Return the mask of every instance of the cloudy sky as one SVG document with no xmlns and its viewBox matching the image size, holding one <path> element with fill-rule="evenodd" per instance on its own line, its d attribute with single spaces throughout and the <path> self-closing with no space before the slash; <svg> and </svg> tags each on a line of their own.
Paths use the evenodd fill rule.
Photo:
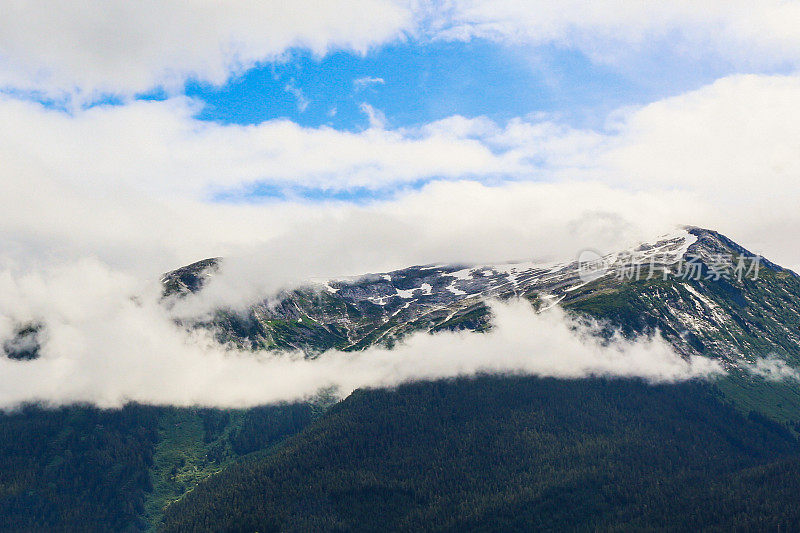
<svg viewBox="0 0 800 533">
<path fill-rule="evenodd" d="M 0 312 L 0 338 L 22 319 L 46 315 L 69 326 L 91 316 L 87 329 L 125 307 L 107 303 L 142 291 L 165 271 L 213 255 L 238 261 L 248 285 L 263 293 L 308 277 L 328 277 L 382 271 L 421 263 L 572 259 L 584 248 L 607 250 L 665 233 L 678 223 L 712 227 L 781 265 L 800 270 L 800 72 L 800 2 L 787 0 L 642 2 L 631 0 L 564 1 L 374 0 L 251 2 L 85 0 L 61 3 L 13 0 L 3 3 L 0 33 L 0 283 L 7 296 Z M 75 329 L 65 339 L 86 348 L 92 344 Z"/>
<path fill-rule="evenodd" d="M 0 23 L 0 166 L 0 259 L 11 269 L 89 258 L 143 278 L 213 254 L 258 257 L 268 269 L 277 261 L 309 265 L 307 274 L 342 274 L 444 260 L 475 261 L 572 256 L 582 246 L 611 247 L 685 223 L 714 227 L 788 267 L 800 267 L 795 235 L 800 225 L 797 178 L 800 173 L 800 3 L 784 0 L 676 2 L 596 1 L 588 7 L 582 2 L 352 0 L 335 2 L 86 2 L 7 2 Z"/>
</svg>

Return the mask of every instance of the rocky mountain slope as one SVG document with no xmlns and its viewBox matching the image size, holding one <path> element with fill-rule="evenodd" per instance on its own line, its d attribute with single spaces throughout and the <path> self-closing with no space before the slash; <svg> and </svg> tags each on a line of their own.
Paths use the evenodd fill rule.
<svg viewBox="0 0 800 533">
<path fill-rule="evenodd" d="M 682 353 L 718 358 L 729 368 L 736 368 L 772 353 L 790 362 L 800 362 L 800 276 L 752 253 L 715 231 L 690 227 L 629 250 L 604 256 L 586 252 L 572 262 L 541 264 L 527 262 L 489 265 L 425 265 L 350 279 L 311 283 L 253 304 L 243 313 L 220 309 L 212 320 L 196 325 L 215 328 L 221 340 L 254 349 L 300 349 L 312 354 L 329 349 L 356 350 L 375 344 L 391 345 L 410 332 L 450 329 L 483 330 L 492 326 L 487 299 L 525 298 L 539 309 L 554 305 L 607 322 L 609 328 L 621 328 L 627 335 L 658 331 Z M 225 266 L 220 259 L 208 259 L 164 275 L 165 296 L 174 296 L 200 290 L 205 279 Z"/>
</svg>

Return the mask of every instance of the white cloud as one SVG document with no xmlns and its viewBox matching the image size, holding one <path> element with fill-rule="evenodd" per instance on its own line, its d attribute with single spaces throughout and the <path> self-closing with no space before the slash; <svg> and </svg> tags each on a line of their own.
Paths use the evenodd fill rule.
<svg viewBox="0 0 800 533">
<path fill-rule="evenodd" d="M 653 103 L 618 115 L 612 140 L 598 155 L 599 167 L 605 170 L 606 182 L 631 184 L 640 190 L 667 188 L 694 192 L 708 202 L 708 210 L 700 218 L 704 224 L 729 232 L 733 238 L 778 262 L 795 269 L 800 265 L 800 255 L 793 251 L 800 224 L 798 179 L 800 168 L 800 78 L 796 76 L 762 76 L 742 75 L 722 79 L 701 89 Z"/>
<path fill-rule="evenodd" d="M 608 249 L 656 234 L 678 222 L 711 226 L 778 262 L 797 269 L 800 190 L 800 79 L 796 76 L 731 76 L 689 93 L 613 113 L 601 131 L 577 129 L 548 118 L 517 118 L 501 124 L 485 118 L 452 117 L 413 128 L 390 128 L 379 111 L 364 103 L 371 127 L 361 133 L 303 127 L 282 119 L 251 126 L 223 125 L 194 119 L 197 103 L 183 97 L 63 112 L 0 96 L 0 266 L 0 337 L 7 337 L 17 320 L 44 318 L 48 325 L 46 357 L 32 364 L 0 360 L 0 405 L 37 397 L 57 402 L 80 399 L 111 405 L 127 400 L 235 405 L 305 395 L 330 382 L 328 373 L 341 370 L 337 384 L 343 387 L 396 383 L 397 379 L 453 375 L 499 365 L 495 370 L 578 375 L 594 372 L 652 376 L 689 376 L 697 369 L 675 360 L 658 341 L 606 351 L 582 340 L 561 338 L 564 318 L 534 318 L 518 310 L 507 316 L 501 307 L 499 337 L 419 337 L 396 353 L 373 351 L 357 356 L 332 355 L 320 362 L 281 360 L 261 363 L 221 350 L 202 337 L 186 337 L 153 302 L 157 274 L 202 257 L 224 255 L 230 274 L 211 286 L 210 297 L 242 302 L 310 277 L 343 276 L 433 262 L 491 262 L 509 259 L 570 259 L 580 248 Z M 425 13 L 377 0 L 361 0 L 347 4 L 307 2 L 245 4 L 129 3 L 12 4 L 0 19 L 0 85 L 92 97 L 102 90 L 128 95 L 160 84 L 179 85 L 188 75 L 218 84 L 258 61 L 277 57 L 296 45 L 322 53 L 334 46 L 362 51 L 408 32 Z M 618 61 L 621 49 L 636 53 L 663 37 L 701 55 L 710 50 L 731 61 L 767 65 L 798 60 L 797 1 L 757 3 L 616 3 L 546 5 L 536 2 L 450 3 L 445 17 L 426 21 L 440 38 L 480 37 L 533 44 L 551 42 L 582 49 L 600 61 Z M 440 180 L 388 200 L 362 205 L 293 201 L 233 204 L 209 202 L 212 192 L 244 189 L 256 183 L 339 191 L 359 187 L 388 191 L 427 179 Z M 563 351 L 565 359 L 524 360 L 527 347 Z M 544 328 L 536 340 L 526 337 L 515 316 Z M 433 348 L 443 354 L 439 361 L 418 354 Z M 509 348 L 507 359 L 483 344 Z M 144 291 L 143 305 L 129 298 Z M 784 372 L 772 363 L 764 372 Z M 396 366 L 403 353 L 409 366 Z"/>
<path fill-rule="evenodd" d="M 240 306 L 271 295 L 277 290 L 314 278 L 322 279 L 387 271 L 412 265 L 436 263 L 490 263 L 512 259 L 573 260 L 583 248 L 611 250 L 659 235 L 686 220 L 703 207 L 702 203 L 686 194 L 666 193 L 631 193 L 594 183 L 518 183 L 495 187 L 464 181 L 434 183 L 419 191 L 402 195 L 397 199 L 356 206 L 343 204 L 319 205 L 265 206 L 261 221 L 253 227 L 237 228 L 242 242 L 238 245 L 216 246 L 210 253 L 212 230 L 206 246 L 194 245 L 208 255 L 226 256 L 223 274 L 214 277 L 197 302 L 192 301 L 189 313 L 221 305 Z M 259 234 L 260 228 L 269 228 L 270 238 Z"/>
<path fill-rule="evenodd" d="M 612 168 L 619 169 L 619 176 L 636 171 L 638 182 L 643 186 L 652 183 L 669 183 L 677 187 L 688 187 L 712 193 L 719 197 L 737 197 L 746 199 L 761 195 L 766 184 L 771 190 L 788 190 L 795 184 L 800 173 L 800 159 L 797 155 L 800 142 L 797 125 L 800 115 L 800 77 L 742 75 L 725 78 L 695 91 L 658 101 L 618 117 L 619 133 L 613 147 L 604 157 Z"/>
<path fill-rule="evenodd" d="M 181 0 L 132 2 L 97 0 L 57 3 L 36 0 L 5 3 L 0 21 L 0 85 L 43 91 L 53 95 L 78 93 L 88 98 L 101 91 L 128 95 L 162 85 L 178 88 L 188 76 L 220 85 L 232 75 L 251 67 L 258 61 L 277 59 L 290 47 L 303 47 L 321 55 L 333 47 L 363 52 L 376 45 L 399 38 L 406 31 L 412 30 L 412 14 L 405 4 L 388 0 L 349 0 L 345 1 L 295 0 L 288 2 L 273 0 L 258 2 L 238 0 L 223 3 Z"/>
<path fill-rule="evenodd" d="M 381 85 L 385 84 L 385 80 L 380 77 L 364 77 L 355 79 L 353 83 L 355 88 L 358 90 L 364 89 L 366 87 L 370 85 Z"/>
<path fill-rule="evenodd" d="M 171 90 L 179 89 L 188 77 L 219 84 L 263 61 L 280 60 L 289 49 L 300 47 L 321 55 L 332 49 L 346 49 L 362 53 L 375 46 L 405 38 L 465 39 L 484 38 L 509 43 L 539 45 L 551 43 L 581 50 L 594 60 L 621 66 L 635 63 L 638 56 L 657 56 L 667 50 L 673 55 L 691 60 L 732 64 L 735 69 L 764 69 L 797 66 L 800 59 L 800 33 L 795 29 L 800 10 L 798 1 L 766 0 L 639 2 L 616 0 L 546 2 L 539 0 L 451 0 L 440 2 L 422 2 L 399 0 L 295 1 L 291 2 L 235 0 L 223 3 L 178 0 L 134 2 L 92 0 L 59 4 L 36 0 L 6 3 L 0 22 L 0 86 L 41 92 L 54 97 L 90 99 L 109 93 L 127 96 L 161 86 Z M 383 81 L 375 76 L 355 81 L 356 88 Z"/>
<path fill-rule="evenodd" d="M 0 408 L 10 408 L 23 402 L 42 401 L 52 405 L 85 401 L 109 408 L 133 401 L 150 404 L 203 405 L 238 407 L 309 397 L 322 388 L 336 387 L 343 396 L 360 387 L 392 386 L 411 380 L 467 376 L 482 372 L 565 377 L 583 377 L 591 375 L 641 377 L 654 381 L 674 381 L 697 377 L 709 377 L 722 372 L 717 362 L 704 358 L 681 359 L 660 337 L 631 341 L 619 338 L 607 344 L 594 336 L 592 327 L 576 322 L 557 310 L 536 315 L 527 303 L 495 304 L 496 330 L 486 334 L 463 333 L 419 334 L 393 350 L 374 348 L 358 353 L 325 352 L 315 360 L 306 360 L 299 354 L 255 354 L 226 349 L 199 332 L 187 333 L 173 324 L 150 294 L 136 301 L 130 300 L 131 281 L 90 261 L 49 272 L 47 277 L 0 275 L 3 294 L 2 312 L 29 312 L 44 317 L 47 324 L 41 358 L 23 363 L 0 358 Z"/>
<path fill-rule="evenodd" d="M 304 128 L 288 120 L 274 120 L 251 126 L 223 125 L 192 119 L 193 103 L 182 97 L 159 102 L 136 101 L 124 106 L 96 107 L 71 114 L 46 109 L 39 105 L 0 97 L 0 120 L 9 126 L 0 133 L 4 161 L 17 162 L 24 168 L 40 167 L 43 172 L 78 184 L 112 190 L 121 185 L 152 193 L 205 196 L 213 189 L 236 187 L 260 181 L 282 184 L 325 187 L 336 189 L 355 186 L 374 188 L 433 176 L 449 178 L 518 172 L 521 164 L 513 158 L 495 154 L 479 140 L 459 137 L 444 130 L 385 130 L 380 127 L 380 114 L 372 109 L 373 128 L 359 133 L 340 131 L 328 127 Z"/>
<path fill-rule="evenodd" d="M 301 89 L 294 84 L 294 80 L 292 80 L 285 86 L 285 90 L 292 95 L 295 99 L 298 110 L 301 113 L 305 112 L 310 102 Z"/>
<path fill-rule="evenodd" d="M 452 117 L 416 128 L 392 129 L 374 127 L 361 132 L 343 132 L 328 128 L 304 128 L 283 119 L 252 126 L 221 125 L 193 119 L 193 102 L 183 98 L 94 108 L 69 114 L 7 97 L 0 98 L 0 119 L 7 126 L 0 131 L 0 195 L 10 200 L 0 212 L 1 251 L 17 258 L 30 253 L 98 255 L 120 267 L 123 257 L 139 265 L 155 257 L 161 269 L 177 266 L 177 262 L 237 251 L 242 257 L 271 239 L 324 234 L 337 246 L 355 247 L 394 242 L 392 266 L 403 266 L 403 261 L 488 260 L 571 253 L 575 238 L 562 231 L 564 246 L 556 246 L 540 236 L 597 214 L 597 228 L 614 219 L 632 230 L 623 237 L 648 236 L 672 223 L 693 223 L 717 228 L 766 256 L 794 268 L 800 264 L 794 237 L 799 226 L 797 177 L 798 169 L 800 81 L 794 76 L 735 76 L 687 94 L 615 113 L 604 131 L 577 130 L 553 121 L 515 119 L 501 125 L 484 118 Z M 425 179 L 448 180 L 385 202 L 360 207 L 337 205 L 304 206 L 301 202 L 235 205 L 206 202 L 212 191 L 237 190 L 256 182 L 337 190 L 358 186 L 376 189 L 392 188 Z M 366 244 L 356 236 L 364 227 L 375 228 L 374 240 Z M 413 236 L 413 243 L 404 245 L 397 236 Z"/>
<path fill-rule="evenodd" d="M 380 130 L 384 130 L 386 126 L 386 118 L 384 113 L 365 102 L 360 104 L 360 110 L 367 115 L 370 129 Z"/>
<path fill-rule="evenodd" d="M 3 267 L 0 336 L 7 337 L 15 320 L 46 318 L 50 345 L 44 360 L 30 364 L 2 361 L 6 404 L 37 396 L 59 401 L 86 399 L 110 406 L 127 398 L 161 402 L 196 402 L 232 405 L 294 396 L 328 383 L 325 373 L 340 368 L 359 378 L 339 385 L 387 384 L 386 367 L 349 366 L 348 357 L 332 356 L 330 366 L 273 361 L 262 366 L 216 348 L 201 338 L 187 339 L 156 307 L 130 300 L 164 271 L 203 257 L 226 255 L 231 273 L 216 295 L 241 302 L 307 278 L 360 274 L 430 262 L 489 262 L 523 258 L 570 259 L 583 247 L 605 249 L 660 233 L 676 222 L 713 226 L 769 258 L 792 267 L 800 264 L 796 243 L 798 190 L 796 186 L 800 85 L 795 77 L 742 76 L 729 78 L 688 94 L 614 114 L 604 131 L 575 130 L 556 122 L 516 119 L 502 125 L 484 118 L 453 117 L 413 129 L 369 129 L 358 134 L 276 121 L 245 127 L 206 123 L 192 118 L 192 103 L 184 98 L 64 113 L 6 97 L 1 99 L 0 166 L 0 261 Z M 377 187 L 402 184 L 422 177 L 446 178 L 392 199 L 361 205 L 293 201 L 258 204 L 221 204 L 207 201 L 206 191 L 260 180 L 340 189 L 358 185 Z M 448 359 L 443 370 L 430 362 L 405 374 L 410 377 L 460 371 L 465 368 Z M 276 367 L 309 379 L 276 383 Z M 220 379 L 245 385 L 209 392 Z M 162 358 L 137 360 L 144 347 Z M 489 364 L 477 350 L 474 369 Z M 514 359 L 508 365 L 543 373 Z M 152 381 L 153 371 L 175 383 Z"/>
<path fill-rule="evenodd" d="M 651 2 L 620 0 L 597 0 L 590 3 L 574 0 L 561 1 L 556 3 L 539 0 L 453 0 L 434 4 L 428 15 L 428 30 L 440 38 L 455 39 L 485 38 L 511 43 L 539 45 L 549 43 L 581 50 L 594 60 L 622 65 L 643 54 L 656 54 L 668 50 L 677 55 L 698 60 L 713 58 L 748 68 L 765 68 L 782 66 L 787 62 L 797 66 L 800 59 L 800 36 L 796 22 L 800 17 L 800 2 L 779 0 L 722 0 Z"/>
<path fill-rule="evenodd" d="M 800 372 L 786 363 L 786 362 L 776 356 L 771 356 L 764 358 L 759 358 L 752 364 L 744 368 L 753 374 L 764 378 L 771 381 L 782 381 L 789 380 L 800 381 Z"/>
</svg>

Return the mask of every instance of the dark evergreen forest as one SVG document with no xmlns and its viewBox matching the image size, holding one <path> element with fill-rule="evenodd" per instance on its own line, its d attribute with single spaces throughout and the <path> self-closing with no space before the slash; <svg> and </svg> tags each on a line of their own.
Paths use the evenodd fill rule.
<svg viewBox="0 0 800 533">
<path fill-rule="evenodd" d="M 673 530 L 790 529 L 800 524 L 800 508 L 796 505 L 800 479 L 800 446 L 790 430 L 757 413 L 746 415 L 724 402 L 713 387 L 703 383 L 652 385 L 637 380 L 504 378 L 484 378 L 405 385 L 396 390 L 360 390 L 271 455 L 244 462 L 210 478 L 167 510 L 163 531 L 484 531 L 668 529 Z"/>
<path fill-rule="evenodd" d="M 245 410 L 183 409 L 131 405 L 118 411 L 82 406 L 48 409 L 32 406 L 0 416 L 0 531 L 404 531 L 625 530 L 636 529 L 699 530 L 788 530 L 800 528 L 800 450 L 795 427 L 731 405 L 713 383 L 650 384 L 630 379 L 563 380 L 527 377 L 483 377 L 403 385 L 395 390 L 361 390 L 331 407 L 308 403 L 268 406 Z"/>
</svg>

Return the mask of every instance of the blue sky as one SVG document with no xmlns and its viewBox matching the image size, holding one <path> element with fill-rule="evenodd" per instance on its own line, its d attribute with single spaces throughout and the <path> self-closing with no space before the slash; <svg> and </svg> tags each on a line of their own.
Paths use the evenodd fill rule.
<svg viewBox="0 0 800 533">
<path fill-rule="evenodd" d="M 499 124 L 522 116 L 534 120 L 553 120 L 567 127 L 604 131 L 609 114 L 619 109 L 646 104 L 700 88 L 717 79 L 740 71 L 734 63 L 689 55 L 657 43 L 623 64 L 606 63 L 589 57 L 582 49 L 549 43 L 536 45 L 503 43 L 488 39 L 477 38 L 463 41 L 405 39 L 369 49 L 365 54 L 341 49 L 318 55 L 302 48 L 289 48 L 278 60 L 262 61 L 218 84 L 189 77 L 179 92 L 201 104 L 194 118 L 223 125 L 255 125 L 277 119 L 288 120 L 304 128 L 329 127 L 340 131 L 359 132 L 371 127 L 366 105 L 381 117 L 381 127 L 389 129 L 414 128 L 452 116 L 485 117 Z M 418 188 L 442 176 L 431 176 L 398 186 L 327 188 L 259 183 L 215 191 L 211 197 L 218 202 L 260 201 L 266 198 L 300 198 L 308 200 L 335 200 L 359 203 L 389 197 L 398 192 Z M 780 64 L 750 68 L 750 72 L 773 74 L 791 72 L 790 66 Z M 157 87 L 134 98 L 149 100 L 167 99 L 176 95 Z M 124 105 L 124 101 L 107 96 L 92 103 Z"/>
<path fill-rule="evenodd" d="M 465 42 L 430 42 L 408 41 L 382 46 L 363 55 L 340 50 L 321 57 L 301 49 L 292 49 L 279 61 L 262 62 L 220 86 L 191 79 L 185 85 L 185 94 L 202 102 L 203 108 L 197 118 L 221 123 L 256 124 L 273 119 L 288 119 L 307 127 L 329 126 L 334 128 L 355 131 L 368 127 L 368 119 L 361 106 L 366 103 L 384 114 L 390 127 L 397 128 L 419 125 L 455 115 L 470 117 L 484 116 L 500 122 L 516 117 L 545 113 L 576 127 L 600 127 L 609 111 L 628 105 L 639 105 L 697 88 L 737 69 L 724 65 L 705 65 L 666 53 L 653 53 L 634 65 L 616 66 L 593 62 L 582 51 L 549 44 L 535 47 L 506 45 L 481 39 Z M 157 91 L 145 97 L 165 96 Z"/>
<path fill-rule="evenodd" d="M 455 115 L 488 118 L 501 124 L 516 117 L 538 117 L 556 120 L 565 126 L 603 131 L 609 112 L 629 106 L 639 106 L 697 89 L 723 76 L 738 73 L 737 67 L 723 61 L 705 61 L 680 56 L 674 50 L 655 48 L 623 66 L 594 62 L 581 51 L 551 44 L 536 46 L 513 46 L 480 39 L 463 42 L 429 42 L 407 41 L 379 47 L 363 55 L 340 50 L 321 57 L 303 50 L 292 49 L 279 61 L 263 62 L 219 86 L 190 79 L 185 85 L 184 94 L 203 103 L 195 118 L 225 124 L 252 125 L 275 119 L 287 119 L 304 127 L 326 126 L 345 131 L 362 131 L 370 126 L 363 104 L 370 106 L 385 117 L 385 127 L 394 129 L 419 126 Z M 418 188 L 440 177 L 434 176 L 392 187 L 355 187 L 330 189 L 304 186 L 278 186 L 267 183 L 226 190 L 213 195 L 216 202 L 260 201 L 266 198 L 349 201 L 359 203 L 388 198 L 399 192 Z M 792 71 L 785 65 L 750 70 L 772 74 Z"/>
</svg>

